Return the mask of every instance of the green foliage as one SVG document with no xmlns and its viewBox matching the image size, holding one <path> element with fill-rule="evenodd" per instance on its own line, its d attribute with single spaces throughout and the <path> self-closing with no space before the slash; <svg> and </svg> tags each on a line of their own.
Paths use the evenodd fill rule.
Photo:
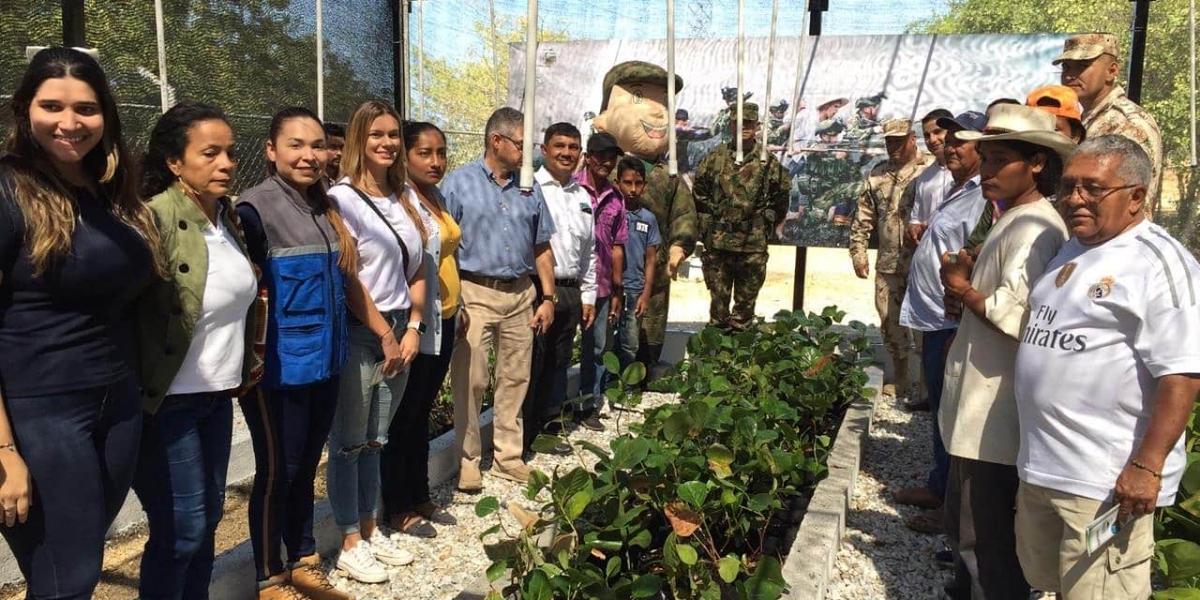
<svg viewBox="0 0 1200 600">
<path fill-rule="evenodd" d="M 1154 594 L 1155 600 L 1188 599 L 1200 600 L 1200 401 L 1194 408 L 1186 432 L 1187 465 L 1182 478 L 1175 505 L 1158 509 L 1155 516 L 1156 559 L 1155 563 L 1157 580 L 1171 588 Z"/>
<path fill-rule="evenodd" d="M 526 499 L 542 502 L 535 514 L 511 504 L 507 508 L 522 526 L 519 532 L 487 547 L 494 562 L 488 573 L 499 579 L 508 568 L 512 575 L 504 591 L 520 598 L 609 599 L 672 597 L 678 599 L 778 599 L 785 587 L 779 557 L 766 550 L 766 537 L 794 499 L 807 494 L 826 473 L 831 433 L 846 405 L 862 398 L 867 378 L 864 369 L 871 359 L 867 339 L 861 335 L 852 340 L 832 328 L 845 315 L 831 307 L 820 315 L 785 312 L 745 332 L 729 336 L 708 328 L 689 341 L 689 358 L 659 386 L 679 394 L 681 401 L 647 410 L 642 424 L 632 426 L 638 435 L 625 434 L 612 441 L 607 449 L 581 442 L 576 446 L 600 458 L 591 472 L 582 466 L 547 476 L 536 472 L 525 490 Z M 623 370 L 608 398 L 629 399 L 626 390 L 644 378 L 645 368 L 636 362 Z M 478 508 L 488 514 L 499 512 L 495 498 L 484 498 Z M 615 375 L 617 364 L 605 364 Z M 488 535 L 504 528 L 502 521 Z"/>
<path fill-rule="evenodd" d="M 1200 246 L 1197 225 L 1200 220 L 1200 178 L 1188 165 L 1190 149 L 1190 120 L 1189 43 L 1188 0 L 1158 0 L 1151 3 L 1141 104 L 1152 113 L 1162 132 L 1165 160 L 1171 168 L 1164 174 L 1162 210 L 1154 210 L 1155 218 L 1195 252 Z M 940 16 L 913 24 L 909 31 L 920 33 L 955 34 L 984 33 L 1069 33 L 1105 31 L 1119 35 L 1124 52 L 1129 50 L 1133 4 L 1128 0 L 1095 0 L 1086 4 L 1086 9 L 1076 0 L 1043 0 L 1039 2 L 996 2 L 992 0 L 948 0 L 949 10 Z M 1123 70 L 1128 66 L 1127 56 L 1120 56 Z"/>
</svg>

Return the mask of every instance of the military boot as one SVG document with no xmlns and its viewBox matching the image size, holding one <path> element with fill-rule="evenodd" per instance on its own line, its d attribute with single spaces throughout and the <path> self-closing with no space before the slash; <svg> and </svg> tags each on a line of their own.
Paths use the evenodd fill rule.
<svg viewBox="0 0 1200 600">
<path fill-rule="evenodd" d="M 314 600 L 355 600 L 354 596 L 336 589 L 329 581 L 325 573 L 321 568 L 319 555 L 314 554 L 302 558 L 293 565 L 290 572 L 291 585 L 305 597 Z"/>
<path fill-rule="evenodd" d="M 290 584 L 289 574 L 285 572 L 274 576 L 258 583 L 257 600 L 310 600 L 310 597 L 305 595 L 300 592 Z"/>
</svg>

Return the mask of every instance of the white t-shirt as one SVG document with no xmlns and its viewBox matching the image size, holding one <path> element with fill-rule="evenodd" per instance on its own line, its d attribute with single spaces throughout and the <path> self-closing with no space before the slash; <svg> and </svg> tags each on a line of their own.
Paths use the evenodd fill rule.
<svg viewBox="0 0 1200 600">
<path fill-rule="evenodd" d="M 952 175 L 946 167 L 935 161 L 920 174 L 914 181 L 914 201 L 908 221 L 909 224 L 917 224 L 929 222 L 938 205 L 940 204 L 954 184 Z"/>
<path fill-rule="evenodd" d="M 210 223 L 203 228 L 208 266 L 200 312 L 190 345 L 181 367 L 167 391 L 168 395 L 214 392 L 237 388 L 242 382 L 242 371 L 245 346 L 245 330 L 247 311 L 257 292 L 257 281 L 249 261 L 242 252 L 233 234 L 226 230 L 218 217 L 216 224 Z"/>
<path fill-rule="evenodd" d="M 1016 390 L 1022 442 L 1017 462 L 1019 477 L 1029 483 L 1097 500 L 1110 500 L 1118 476 L 1128 464 L 1147 430 L 1155 401 L 1156 379 L 1172 374 L 1200 373 L 1200 282 L 1200 264 L 1160 227 L 1147 221 L 1102 244 L 1088 247 L 1073 239 L 1066 244 L 1033 287 L 1030 297 L 1030 316 L 1017 353 Z M 1158 506 L 1172 505 L 1185 463 L 1183 435 L 1166 459 Z"/>
<path fill-rule="evenodd" d="M 358 276 L 370 294 L 380 313 L 408 309 L 411 305 L 408 281 L 421 267 L 424 243 L 415 225 L 395 194 L 385 197 L 366 196 L 377 207 L 386 219 L 386 224 L 348 184 L 348 177 L 329 189 L 329 196 L 334 199 L 347 227 L 357 243 L 359 258 Z M 393 229 L 406 244 L 409 256 L 409 271 L 404 273 L 404 260 Z"/>
</svg>

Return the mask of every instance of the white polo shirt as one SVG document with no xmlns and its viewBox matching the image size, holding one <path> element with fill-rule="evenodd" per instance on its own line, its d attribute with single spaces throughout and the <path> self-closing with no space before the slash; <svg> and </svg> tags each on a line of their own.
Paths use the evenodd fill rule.
<svg viewBox="0 0 1200 600">
<path fill-rule="evenodd" d="M 1088 247 L 1071 238 L 1031 290 L 1029 322 L 1022 334 L 1016 362 L 1016 394 L 1022 443 L 1017 462 L 1019 477 L 1029 483 L 1096 500 L 1111 500 L 1118 476 L 1131 459 L 1149 425 L 1155 401 L 1156 380 L 1170 374 L 1200 373 L 1200 274 L 1200 266 L 1190 252 L 1158 226 L 1147 220 L 1103 244 Z M 1183 435 L 1165 461 L 1158 506 L 1172 505 L 1185 464 Z"/>
<path fill-rule="evenodd" d="M 168 395 L 214 392 L 233 389 L 241 385 L 247 311 L 257 292 L 258 284 L 248 258 L 243 254 L 233 234 L 225 229 L 219 216 L 216 223 L 208 223 L 203 229 L 208 264 L 200 311 L 190 345 L 180 368 L 167 391 Z"/>
<path fill-rule="evenodd" d="M 550 240 L 551 249 L 555 260 L 554 273 L 555 278 L 580 279 L 582 304 L 595 305 L 597 292 L 594 255 L 595 229 L 591 197 L 587 190 L 572 179 L 565 186 L 558 183 L 543 165 L 535 174 L 535 179 L 540 186 L 548 209 L 555 225 L 555 231 Z"/>
<path fill-rule="evenodd" d="M 941 164 L 935 161 L 924 170 L 914 181 L 914 200 L 908 220 L 909 224 L 927 223 L 942 200 L 953 186 L 953 178 L 949 170 Z"/>
<path fill-rule="evenodd" d="M 349 231 L 356 241 L 359 258 L 358 276 L 370 294 L 379 311 L 383 313 L 411 308 L 408 281 L 420 269 L 423 256 L 424 242 L 415 224 L 394 193 L 386 198 L 366 195 L 370 202 L 375 205 L 386 219 L 387 223 L 353 190 L 346 185 L 335 185 L 329 189 L 329 196 L 334 200 Z M 392 229 L 403 239 L 409 254 L 409 269 L 405 273 L 403 255 Z M 340 183 L 348 183 L 348 178 L 344 178 Z"/>
</svg>

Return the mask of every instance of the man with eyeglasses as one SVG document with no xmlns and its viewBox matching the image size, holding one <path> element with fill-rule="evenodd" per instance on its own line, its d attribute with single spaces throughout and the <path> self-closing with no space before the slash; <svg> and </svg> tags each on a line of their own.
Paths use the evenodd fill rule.
<svg viewBox="0 0 1200 600">
<path fill-rule="evenodd" d="M 1075 91 L 1083 108 L 1082 123 L 1086 130 L 1086 138 L 1115 134 L 1125 136 L 1138 143 L 1151 160 L 1152 173 L 1148 188 L 1144 211 L 1151 219 L 1158 203 L 1163 156 L 1163 147 L 1159 127 L 1151 114 L 1127 97 L 1124 89 L 1117 83 L 1119 47 L 1117 37 L 1108 33 L 1091 33 L 1072 36 L 1065 41 L 1063 53 L 1052 63 L 1061 67 L 1061 83 Z"/>
<path fill-rule="evenodd" d="M 1025 576 L 1035 589 L 1058 592 L 1060 598 L 1142 599 L 1151 595 L 1150 562 L 1154 555 L 1153 514 L 1156 507 L 1173 505 L 1186 463 L 1183 432 L 1200 388 L 1200 351 L 1194 341 L 1200 337 L 1200 266 L 1188 250 L 1161 228 L 1146 219 L 1143 208 L 1153 176 L 1152 162 L 1138 143 L 1123 136 L 1109 135 L 1085 140 L 1065 166 L 1057 204 L 1072 235 L 1033 286 L 1029 300 L 1029 318 L 1017 353 L 1015 389 L 1022 442 L 1018 457 L 1017 550 Z M 1102 520 L 1115 506 L 1116 516 Z"/>
<path fill-rule="evenodd" d="M 500 108 L 489 118 L 485 130 L 485 155 L 447 174 L 440 188 L 448 210 L 461 227 L 462 237 L 457 256 L 462 284 L 460 301 L 472 317 L 465 335 L 456 341 L 451 364 L 451 382 L 455 398 L 455 432 L 461 467 L 458 490 L 473 494 L 482 490 L 479 414 L 484 391 L 493 375 L 488 368 L 488 351 L 494 351 L 494 457 L 491 474 L 520 483 L 527 482 L 530 470 L 523 460 L 523 432 L 519 416 L 529 383 L 531 350 L 535 332 L 545 332 L 553 322 L 556 302 L 554 260 L 550 240 L 556 229 L 538 183 L 529 192 L 520 190 L 517 179 L 523 155 L 523 114 L 512 108 Z M 542 290 L 535 290 L 530 275 L 535 273 Z M 541 302 L 533 308 L 540 292 Z"/>
</svg>

